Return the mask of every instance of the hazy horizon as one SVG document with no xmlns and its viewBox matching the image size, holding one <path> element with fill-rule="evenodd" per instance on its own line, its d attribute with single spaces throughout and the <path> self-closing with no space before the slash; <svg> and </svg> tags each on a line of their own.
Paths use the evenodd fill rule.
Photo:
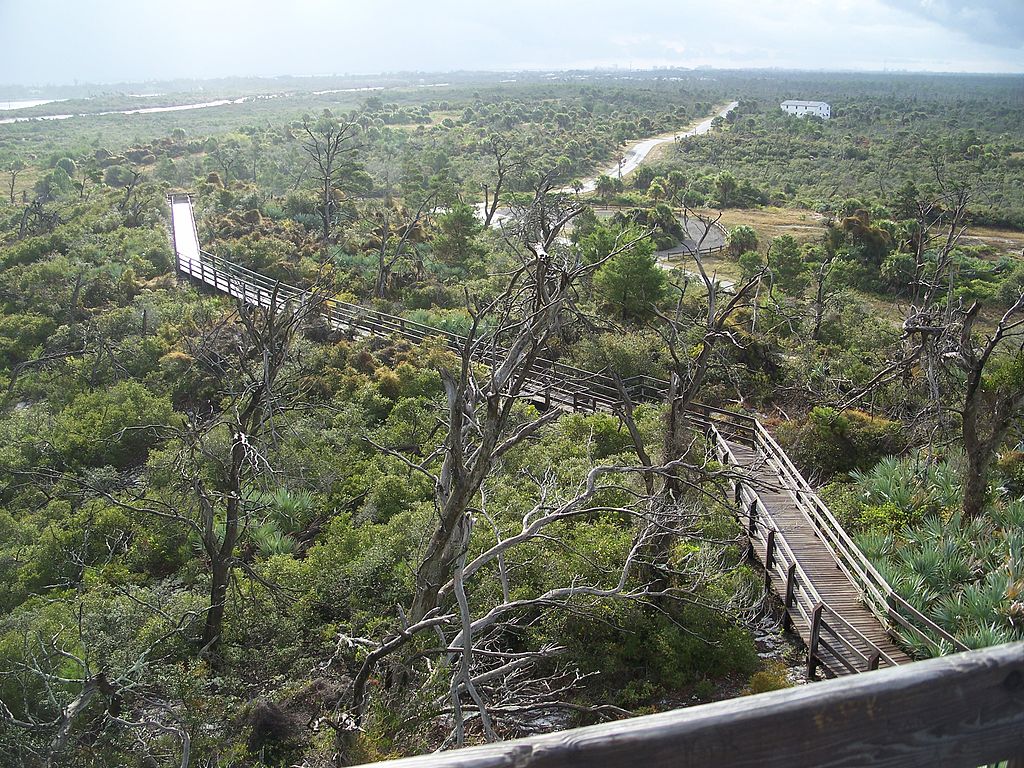
<svg viewBox="0 0 1024 768">
<path fill-rule="evenodd" d="M 531 0 L 498 8 L 441 0 L 428 8 L 403 0 L 386 0 L 368 8 L 346 0 L 298 0 L 285 6 L 263 0 L 208 3 L 184 0 L 171 5 L 149 1 L 106 0 L 69 6 L 56 0 L 7 0 L 0 5 L 0 79 L 2 85 L 29 87 L 118 84 L 245 77 L 377 76 L 389 73 L 520 72 L 581 70 L 726 69 L 848 72 L 1024 74 L 1024 11 L 1016 0 L 987 0 L 970 4 L 949 0 L 799 0 L 784 3 L 723 0 L 713 7 L 687 0 L 673 5 L 645 0 L 630 5 L 627 13 L 606 0 L 554 4 Z"/>
<path fill-rule="evenodd" d="M 646 68 L 609 66 L 586 68 L 559 68 L 543 67 L 511 69 L 398 70 L 371 72 L 285 72 L 274 74 L 260 74 L 234 73 L 206 76 L 157 78 L 145 80 L 130 80 L 47 82 L 25 84 L 0 81 L 0 92 L 5 87 L 25 89 L 46 89 L 156 85 L 189 82 L 201 83 L 231 80 L 346 79 L 396 78 L 418 76 L 527 74 L 534 75 L 542 73 L 565 74 L 578 72 L 600 74 L 628 73 L 649 74 L 679 72 L 730 72 L 823 74 L 908 75 L 1003 77 L 1024 76 L 1024 71 L 999 71 L 983 72 L 964 70 L 927 70 L 854 68 L 786 67 L 718 67 L 708 66 L 686 67 L 652 67 Z"/>
</svg>

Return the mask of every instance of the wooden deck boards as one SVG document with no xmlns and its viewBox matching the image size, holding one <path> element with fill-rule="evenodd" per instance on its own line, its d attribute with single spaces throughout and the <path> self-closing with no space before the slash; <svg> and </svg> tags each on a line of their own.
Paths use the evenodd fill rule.
<svg viewBox="0 0 1024 768">
<path fill-rule="evenodd" d="M 788 490 L 780 487 L 782 482 L 773 469 L 760 460 L 751 448 L 735 443 L 729 445 L 738 464 L 749 471 L 758 495 L 778 529 L 791 548 L 794 556 L 823 600 L 868 640 L 882 650 L 898 664 L 909 663 L 911 658 L 897 647 L 881 623 L 862 601 L 860 591 L 839 567 L 828 548 L 817 535 L 811 522 L 797 504 L 795 496 Z M 865 656 L 871 656 L 872 650 L 864 640 L 843 626 L 836 630 Z M 793 626 L 806 644 L 810 644 L 810 628 L 800 615 L 794 615 Z M 785 584 L 777 583 L 777 578 L 771 584 L 780 598 L 785 599 Z M 757 547 L 754 552 L 763 564 L 766 554 L 762 547 Z M 841 665 L 835 665 L 832 669 L 842 669 Z"/>
</svg>

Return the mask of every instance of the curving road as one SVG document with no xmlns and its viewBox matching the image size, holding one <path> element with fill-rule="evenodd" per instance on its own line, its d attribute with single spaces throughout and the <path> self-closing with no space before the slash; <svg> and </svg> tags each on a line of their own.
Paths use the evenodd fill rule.
<svg viewBox="0 0 1024 768">
<path fill-rule="evenodd" d="M 655 147 L 682 138 L 705 134 L 709 132 L 715 119 L 719 117 L 725 117 L 738 106 L 738 101 L 733 101 L 717 112 L 686 131 L 667 133 L 641 140 L 629 146 L 623 154 L 622 175 L 626 175 L 639 167 Z M 598 177 L 602 175 L 616 176 L 619 172 L 619 165 L 617 164 L 599 171 L 592 176 L 582 179 L 582 192 L 595 192 Z M 491 221 L 491 227 L 498 227 L 503 220 L 508 218 L 511 212 L 508 208 L 500 207 Z M 484 219 L 484 202 L 479 202 L 474 206 L 480 219 Z M 573 187 L 564 187 L 553 191 L 564 193 L 575 193 Z"/>
<path fill-rule="evenodd" d="M 668 133 L 642 140 L 629 147 L 622 156 L 621 175 L 624 177 L 635 170 L 646 158 L 655 147 L 666 143 L 670 143 L 682 138 L 704 134 L 710 131 L 713 121 L 719 117 L 725 118 L 730 112 L 738 106 L 738 101 L 733 101 L 718 112 L 702 121 L 688 131 Z M 600 171 L 592 177 L 583 180 L 583 192 L 591 192 L 595 190 L 598 177 L 604 175 L 615 177 L 619 174 L 620 167 L 617 163 Z M 559 191 L 574 191 L 570 188 Z"/>
</svg>

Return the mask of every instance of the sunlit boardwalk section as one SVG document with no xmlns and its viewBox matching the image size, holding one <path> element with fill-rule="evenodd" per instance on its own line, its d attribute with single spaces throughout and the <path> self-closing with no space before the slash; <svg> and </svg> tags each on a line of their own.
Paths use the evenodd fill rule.
<svg viewBox="0 0 1024 768">
<path fill-rule="evenodd" d="M 200 260 L 200 247 L 191 198 L 187 195 L 180 194 L 170 196 L 170 202 L 172 217 L 172 231 L 173 243 L 179 268 L 181 270 L 182 264 Z"/>
<path fill-rule="evenodd" d="M 690 409 L 690 421 L 707 436 L 709 448 L 729 473 L 738 514 L 750 542 L 750 554 L 764 565 L 766 589 L 774 592 L 784 604 L 788 623 L 807 644 L 809 673 L 834 677 L 902 665 L 912 660 L 895 643 L 896 636 L 908 637 L 940 654 L 966 648 L 900 598 L 864 556 L 763 425 L 753 417 L 697 404 Z M 178 271 L 246 303 L 268 307 L 311 300 L 308 293 L 222 259 L 200 248 L 191 200 L 186 194 L 171 195 L 172 230 Z M 614 411 L 619 403 L 618 387 L 610 377 L 541 358 L 520 395 L 544 407 L 581 412 Z M 438 337 L 458 353 L 465 341 L 457 334 L 349 303 L 320 298 L 316 306 L 330 324 L 356 335 L 400 336 L 415 343 Z M 660 401 L 667 383 L 643 376 L 625 381 L 635 400 Z M 488 363 L 497 352 L 492 347 L 482 347 L 479 362 Z"/>
</svg>

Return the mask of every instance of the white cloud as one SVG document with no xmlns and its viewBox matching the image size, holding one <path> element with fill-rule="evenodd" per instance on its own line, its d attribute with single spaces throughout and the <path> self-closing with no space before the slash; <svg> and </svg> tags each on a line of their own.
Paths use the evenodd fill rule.
<svg viewBox="0 0 1024 768">
<path fill-rule="evenodd" d="M 247 74 L 365 73 L 402 70 L 553 68 L 620 65 L 655 66 L 781 67 L 831 69 L 900 67 L 937 70 L 1024 71 L 1020 49 L 1005 42 L 1024 24 L 1018 0 L 958 2 L 951 0 L 773 0 L 638 0 L 626 5 L 608 0 L 523 0 L 503 4 L 464 0 L 290 0 L 286 3 L 261 0 L 97 0 L 88 3 L 63 0 L 0 0 L 0 81 L 29 82 L 112 81 Z M 997 15 L 1012 5 L 1019 10 L 1008 20 Z M 961 28 L 966 24 L 980 33 L 971 38 Z M 1004 28 L 991 35 L 993 24 Z"/>
</svg>

